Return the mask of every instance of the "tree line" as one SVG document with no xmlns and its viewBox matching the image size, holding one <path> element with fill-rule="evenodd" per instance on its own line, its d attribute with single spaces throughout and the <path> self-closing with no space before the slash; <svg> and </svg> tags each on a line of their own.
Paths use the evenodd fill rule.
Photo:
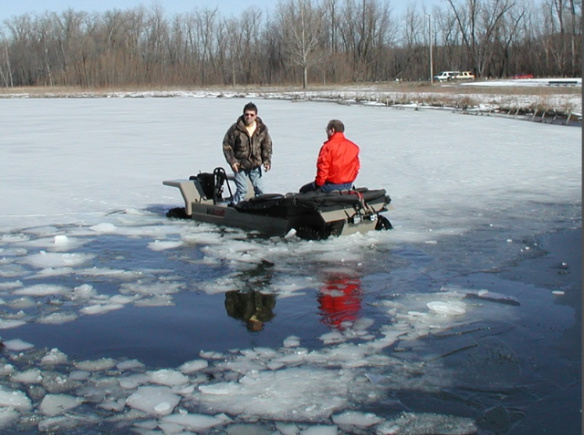
<svg viewBox="0 0 584 435">
<path fill-rule="evenodd" d="M 160 5 L 99 13 L 91 13 L 69 9 L 60 13 L 47 12 L 17 16 L 4 21 L 0 28 L 0 86 L 57 86 L 106 87 L 129 86 L 186 86 L 299 85 L 403 80 L 421 81 L 430 80 L 430 71 L 449 70 L 470 70 L 479 78 L 500 78 L 522 72 L 540 76 L 580 77 L 582 61 L 582 0 L 447 0 L 430 10 L 412 4 L 398 17 L 385 0 L 281 0 L 270 14 L 257 7 L 242 10 L 238 17 L 224 17 L 217 8 L 201 8 L 168 17 Z"/>
</svg>

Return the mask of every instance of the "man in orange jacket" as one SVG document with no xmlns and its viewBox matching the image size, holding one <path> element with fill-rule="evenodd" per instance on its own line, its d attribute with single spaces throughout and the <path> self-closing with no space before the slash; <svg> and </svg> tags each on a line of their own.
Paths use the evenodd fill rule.
<svg viewBox="0 0 584 435">
<path fill-rule="evenodd" d="M 344 124 L 338 120 L 330 120 L 326 128 L 328 140 L 323 145 L 320 150 L 317 161 L 317 172 L 315 181 L 307 184 L 301 187 L 300 193 L 304 193 L 312 191 L 330 192 L 334 190 L 347 190 L 351 189 L 360 168 L 359 153 L 359 147 L 354 143 L 346 138 L 344 134 Z"/>
</svg>

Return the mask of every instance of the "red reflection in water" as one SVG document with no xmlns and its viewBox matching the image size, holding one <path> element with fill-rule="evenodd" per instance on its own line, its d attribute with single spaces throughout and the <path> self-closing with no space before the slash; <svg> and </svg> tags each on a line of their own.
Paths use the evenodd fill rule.
<svg viewBox="0 0 584 435">
<path fill-rule="evenodd" d="M 335 276 L 331 276 L 325 280 L 325 284 L 321 289 L 318 299 L 323 323 L 330 327 L 342 330 L 356 321 L 358 317 L 361 307 L 362 293 L 360 278 L 341 274 Z"/>
</svg>

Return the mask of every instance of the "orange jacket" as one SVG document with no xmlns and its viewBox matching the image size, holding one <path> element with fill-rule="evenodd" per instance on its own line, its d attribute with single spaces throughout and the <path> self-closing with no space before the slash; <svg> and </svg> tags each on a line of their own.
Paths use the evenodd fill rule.
<svg viewBox="0 0 584 435">
<path fill-rule="evenodd" d="M 321 186 L 327 183 L 337 184 L 352 183 L 356 178 L 360 168 L 359 153 L 359 148 L 356 144 L 345 138 L 344 133 L 339 132 L 335 132 L 323 145 L 320 150 L 317 161 L 317 174 L 315 180 L 316 186 Z"/>
</svg>

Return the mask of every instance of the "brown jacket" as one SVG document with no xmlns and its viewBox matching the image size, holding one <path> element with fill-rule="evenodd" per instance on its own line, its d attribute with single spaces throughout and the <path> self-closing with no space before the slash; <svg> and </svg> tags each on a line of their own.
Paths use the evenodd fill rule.
<svg viewBox="0 0 584 435">
<path fill-rule="evenodd" d="M 252 136 L 250 137 L 245 127 L 243 116 L 240 116 L 234 124 L 229 128 L 224 137 L 223 142 L 223 150 L 226 160 L 230 166 L 239 161 L 242 169 L 247 170 L 254 169 L 266 164 L 271 166 L 272 142 L 267 127 L 259 117 L 256 117 L 257 128 Z"/>
</svg>

